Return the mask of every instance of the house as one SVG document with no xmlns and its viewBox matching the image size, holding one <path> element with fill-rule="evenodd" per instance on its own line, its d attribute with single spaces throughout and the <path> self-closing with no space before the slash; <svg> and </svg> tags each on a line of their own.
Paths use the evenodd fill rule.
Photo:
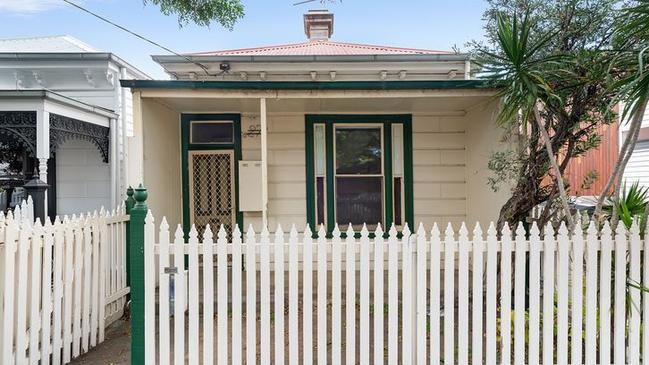
<svg viewBox="0 0 649 365">
<path fill-rule="evenodd" d="M 471 57 L 453 52 L 346 43 L 332 40 L 334 15 L 326 11 L 309 11 L 303 18 L 307 40 L 301 43 L 196 53 L 180 56 L 152 56 L 174 80 L 122 80 L 122 85 L 133 89 L 135 135 L 131 140 L 132 181 L 143 181 L 149 192 L 148 204 L 158 217 L 166 216 L 170 224 L 197 225 L 200 231 L 206 224 L 260 228 L 265 224 L 274 229 L 279 223 L 285 227 L 324 224 L 330 232 L 336 223 L 373 226 L 394 222 L 396 226 L 422 222 L 426 225 L 494 220 L 509 191 L 493 192 L 487 185 L 487 163 L 492 151 L 501 148 L 502 131 L 495 124 L 497 101 L 483 82 L 471 78 Z"/>
<path fill-rule="evenodd" d="M 645 110 L 645 111 L 637 141 L 634 147 L 633 152 L 628 162 L 624 172 L 623 179 L 624 183 L 630 186 L 633 183 L 637 181 L 639 185 L 649 189 L 649 109 Z M 623 143 L 628 134 L 630 125 L 627 123 L 622 123 L 620 130 L 620 145 Z"/>
<path fill-rule="evenodd" d="M 44 37 L 0 40 L 0 145 L 2 149 L 0 160 L 3 172 L 0 181 L 3 189 L 10 191 L 21 186 L 37 172 L 40 179 L 49 184 L 47 211 L 49 216 L 86 212 L 102 206 L 109 208 L 114 207 L 122 201 L 127 179 L 128 138 L 133 135 L 132 108 L 131 93 L 119 85 L 119 80 L 134 78 L 145 80 L 148 76 L 114 54 L 100 51 L 70 36 Z"/>
<path fill-rule="evenodd" d="M 619 155 L 619 148 L 620 144 L 618 138 L 620 125 L 617 121 L 610 124 L 602 124 L 598 126 L 594 132 L 599 135 L 601 141 L 598 147 L 587 151 L 584 155 L 572 158 L 569 163 L 563 175 L 568 183 L 568 187 L 569 195 L 579 197 L 587 197 L 586 199 L 592 203 L 596 201 L 591 197 L 600 195 L 613 171 L 614 167 Z"/>
</svg>

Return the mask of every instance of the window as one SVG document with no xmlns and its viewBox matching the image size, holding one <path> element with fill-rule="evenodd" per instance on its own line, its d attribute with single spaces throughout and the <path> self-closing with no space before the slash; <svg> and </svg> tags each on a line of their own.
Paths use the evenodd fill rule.
<svg viewBox="0 0 649 365">
<path fill-rule="evenodd" d="M 192 144 L 232 144 L 234 139 L 234 123 L 231 121 L 191 121 L 190 126 L 190 140 Z"/>
<path fill-rule="evenodd" d="M 367 116 L 345 115 L 310 115 L 306 117 L 307 191 L 307 219 L 309 223 L 317 225 L 324 224 L 330 233 L 337 222 L 343 231 L 350 222 L 357 231 L 366 223 L 371 230 L 379 223 L 385 226 L 393 223 L 399 227 L 412 220 L 412 159 L 409 115 L 371 115 Z"/>
<path fill-rule="evenodd" d="M 335 221 L 344 224 L 352 223 L 356 228 L 365 223 L 373 227 L 383 221 L 383 143 L 382 128 L 378 126 L 361 125 L 357 126 L 341 126 L 335 125 L 335 197 Z"/>
</svg>

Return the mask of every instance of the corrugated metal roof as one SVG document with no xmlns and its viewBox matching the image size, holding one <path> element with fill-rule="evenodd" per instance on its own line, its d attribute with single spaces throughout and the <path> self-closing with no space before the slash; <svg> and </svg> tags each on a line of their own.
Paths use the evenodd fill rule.
<svg viewBox="0 0 649 365">
<path fill-rule="evenodd" d="M 5 53 L 95 53 L 100 51 L 71 36 L 63 35 L 61 36 L 53 36 L 41 37 L 6 39 L 0 39 L 0 52 Z"/>
<path fill-rule="evenodd" d="M 251 48 L 236 49 L 195 53 L 189 54 L 192 56 L 303 56 L 346 55 L 422 55 L 453 54 L 453 52 L 447 51 L 431 50 L 383 46 L 377 45 L 347 43 L 343 42 L 337 42 L 326 40 L 317 40 L 298 43 Z"/>
</svg>

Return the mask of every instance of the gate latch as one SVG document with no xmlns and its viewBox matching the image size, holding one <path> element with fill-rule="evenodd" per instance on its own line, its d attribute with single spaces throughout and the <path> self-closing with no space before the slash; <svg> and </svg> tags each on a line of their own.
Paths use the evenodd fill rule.
<svg viewBox="0 0 649 365">
<path fill-rule="evenodd" d="M 165 266 L 164 271 L 165 274 L 174 275 L 178 273 L 178 271 L 177 267 L 166 267 Z"/>
</svg>

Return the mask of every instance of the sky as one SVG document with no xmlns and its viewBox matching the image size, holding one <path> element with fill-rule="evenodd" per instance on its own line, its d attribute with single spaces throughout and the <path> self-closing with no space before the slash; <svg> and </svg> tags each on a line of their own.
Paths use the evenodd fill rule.
<svg viewBox="0 0 649 365">
<path fill-rule="evenodd" d="M 487 2 L 479 0 L 349 0 L 293 5 L 296 0 L 241 0 L 245 7 L 245 15 L 231 31 L 215 25 L 209 28 L 190 25 L 180 28 L 175 17 L 161 14 L 158 7 L 150 4 L 145 6 L 142 0 L 75 0 L 81 5 L 131 30 L 155 41 L 179 53 L 207 51 L 301 42 L 305 40 L 302 15 L 308 10 L 325 8 L 333 12 L 335 17 L 333 40 L 347 42 L 443 50 L 450 50 L 455 46 L 465 51 L 467 41 L 483 39 L 482 16 Z M 0 0 L 0 38 L 9 38 L 63 35 L 71 35 L 102 51 L 113 53 L 155 78 L 162 79 L 168 78 L 159 65 L 151 60 L 150 55 L 167 53 L 58 0 Z"/>
</svg>

